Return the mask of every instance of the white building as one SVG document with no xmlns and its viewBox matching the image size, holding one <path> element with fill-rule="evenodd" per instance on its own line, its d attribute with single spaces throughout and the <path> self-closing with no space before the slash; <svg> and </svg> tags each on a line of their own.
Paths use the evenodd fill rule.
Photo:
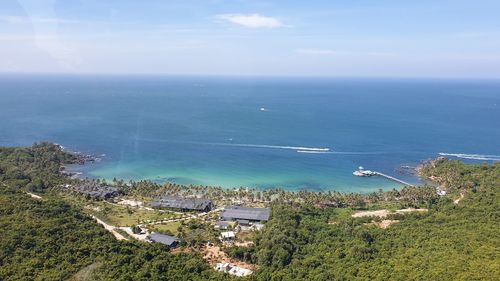
<svg viewBox="0 0 500 281">
<path fill-rule="evenodd" d="M 221 232 L 220 239 L 223 240 L 233 240 L 235 237 L 235 233 L 232 231 L 228 231 L 224 232 Z"/>
<path fill-rule="evenodd" d="M 215 270 L 224 272 L 237 276 L 241 277 L 251 275 L 253 272 L 251 270 L 243 268 L 227 263 L 217 263 L 215 267 Z"/>
</svg>

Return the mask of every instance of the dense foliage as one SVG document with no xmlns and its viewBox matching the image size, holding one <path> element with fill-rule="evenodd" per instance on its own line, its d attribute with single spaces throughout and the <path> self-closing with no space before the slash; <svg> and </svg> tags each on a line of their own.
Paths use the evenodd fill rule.
<svg viewBox="0 0 500 281">
<path fill-rule="evenodd" d="M 200 257 L 190 254 L 172 254 L 162 245 L 134 242 L 120 242 L 89 217 L 81 212 L 58 200 L 36 200 L 21 192 L 2 187 L 0 191 L 0 280 L 66 280 L 89 266 L 94 268 L 86 280 L 222 280 L 224 275 L 214 272 Z"/>
<path fill-rule="evenodd" d="M 63 179 L 60 172 L 62 165 L 72 163 L 76 160 L 76 156 L 65 152 L 57 145 L 46 143 L 40 143 L 27 148 L 9 147 L 0 147 L 0 181 L 11 187 L 21 188 L 25 188 L 31 191 L 40 191 L 48 187 L 61 183 Z"/>
<path fill-rule="evenodd" d="M 367 218 L 356 219 L 339 216 L 339 209 L 320 209 L 313 207 L 292 208 L 284 205 L 274 207 L 271 221 L 268 222 L 264 231 L 257 240 L 256 246 L 248 249 L 248 254 L 233 250 L 233 255 L 256 261 L 262 267 L 257 280 L 500 280 L 499 258 L 500 244 L 500 216 L 498 208 L 500 200 L 500 162 L 493 165 L 466 165 L 456 161 L 443 160 L 428 170 L 449 179 L 448 184 L 452 186 L 460 186 L 466 193 L 465 197 L 457 203 L 445 197 L 432 205 L 427 214 L 393 215 L 399 222 L 386 229 L 382 229 L 366 224 Z"/>
<path fill-rule="evenodd" d="M 31 280 L 35 279 L 58 280 L 66 279 L 81 268 L 91 263 L 102 253 L 110 252 L 115 245 L 114 238 L 89 218 L 62 202 L 50 200 L 46 201 L 35 200 L 22 193 L 1 187 L 0 203 L 0 279 L 11 280 Z"/>
</svg>

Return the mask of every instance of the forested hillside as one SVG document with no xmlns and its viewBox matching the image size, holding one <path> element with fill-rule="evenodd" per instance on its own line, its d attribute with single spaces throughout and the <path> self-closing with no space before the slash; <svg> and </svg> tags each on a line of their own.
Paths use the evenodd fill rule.
<svg viewBox="0 0 500 281">
<path fill-rule="evenodd" d="M 31 147 L 0 147 L 0 181 L 11 187 L 26 189 L 32 191 L 41 191 L 46 188 L 50 187 L 63 182 L 63 178 L 59 172 L 64 164 L 70 164 L 77 160 L 76 156 L 62 151 L 61 147 L 57 145 L 48 143 L 35 144 Z"/>
<path fill-rule="evenodd" d="M 298 209 L 287 206 L 274 206 L 272 219 L 257 240 L 257 245 L 246 252 L 239 251 L 238 256 L 256 261 L 262 268 L 257 280 L 500 280 L 500 215 L 499 211 L 500 195 L 500 162 L 493 165 L 468 165 L 455 161 L 441 160 L 425 170 L 427 174 L 441 178 L 449 187 L 449 191 L 459 191 L 466 195 L 458 203 L 445 196 L 430 208 L 429 213 L 397 215 L 392 215 L 392 219 L 400 221 L 386 229 L 366 224 L 370 219 L 341 217 L 338 209 L 320 209 L 309 206 L 305 206 Z"/>
<path fill-rule="evenodd" d="M 214 271 L 198 256 L 189 254 L 172 254 L 164 247 L 154 244 L 134 242 L 120 242 L 88 216 L 61 201 L 53 200 L 40 200 L 34 199 L 23 193 L 1 186 L 0 191 L 0 280 L 67 280 L 86 267 L 94 268 L 83 280 L 220 280 L 225 276 Z"/>
</svg>

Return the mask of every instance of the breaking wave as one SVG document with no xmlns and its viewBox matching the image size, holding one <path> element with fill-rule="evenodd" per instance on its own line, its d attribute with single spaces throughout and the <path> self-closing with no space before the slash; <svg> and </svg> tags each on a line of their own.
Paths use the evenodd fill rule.
<svg viewBox="0 0 500 281">
<path fill-rule="evenodd" d="M 466 154 L 460 153 L 456 154 L 452 153 L 439 153 L 439 155 L 444 156 L 450 156 L 465 159 L 477 160 L 494 161 L 500 161 L 500 155 L 491 155 L 471 154 Z"/>
</svg>

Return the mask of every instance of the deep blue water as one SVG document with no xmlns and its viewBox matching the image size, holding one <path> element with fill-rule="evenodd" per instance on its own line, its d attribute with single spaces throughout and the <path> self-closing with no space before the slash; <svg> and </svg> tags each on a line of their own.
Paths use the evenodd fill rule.
<svg viewBox="0 0 500 281">
<path fill-rule="evenodd" d="M 381 178 L 360 178 L 352 176 L 352 172 L 359 166 L 393 175 L 414 183 L 419 182 L 416 178 L 395 172 L 402 165 L 416 166 L 420 161 L 446 153 L 491 155 L 487 157 L 471 157 L 500 160 L 500 81 L 486 81 L 370 79 L 194 77 L 2 75 L 0 79 L 0 145 L 29 145 L 36 141 L 46 140 L 59 143 L 73 150 L 106 155 L 100 163 L 77 168 L 92 177 L 139 179 L 213 185 L 228 187 L 246 186 L 263 188 L 276 187 L 295 189 L 358 191 L 362 192 L 400 186 Z M 297 153 L 308 148 L 330 148 L 329 153 Z"/>
</svg>

